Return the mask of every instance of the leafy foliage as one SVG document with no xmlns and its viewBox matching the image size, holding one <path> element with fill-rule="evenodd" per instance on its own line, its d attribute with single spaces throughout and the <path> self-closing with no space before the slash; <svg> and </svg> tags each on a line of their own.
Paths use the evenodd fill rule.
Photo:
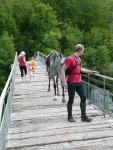
<svg viewBox="0 0 113 150">
<path fill-rule="evenodd" d="M 0 55 L 1 53 L 0 58 L 0 65 L 1 63 L 0 68 L 0 78 L 1 76 L 0 81 L 0 93 L 2 89 L 2 88 L 5 84 L 5 83 L 10 72 L 11 66 L 12 62 L 13 63 L 15 52 L 14 54 L 14 50 L 13 37 L 11 36 L 9 36 L 7 32 L 4 32 L 0 39 Z"/>
</svg>

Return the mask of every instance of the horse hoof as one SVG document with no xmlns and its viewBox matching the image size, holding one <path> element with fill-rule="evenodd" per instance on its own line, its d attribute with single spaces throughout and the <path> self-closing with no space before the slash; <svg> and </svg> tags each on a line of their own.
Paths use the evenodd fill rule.
<svg viewBox="0 0 113 150">
<path fill-rule="evenodd" d="M 50 89 L 47 90 L 50 91 Z"/>
<path fill-rule="evenodd" d="M 66 100 L 62 100 L 63 103 L 66 103 Z"/>
<path fill-rule="evenodd" d="M 53 101 L 57 101 L 57 97 L 56 99 L 55 97 Z"/>
</svg>

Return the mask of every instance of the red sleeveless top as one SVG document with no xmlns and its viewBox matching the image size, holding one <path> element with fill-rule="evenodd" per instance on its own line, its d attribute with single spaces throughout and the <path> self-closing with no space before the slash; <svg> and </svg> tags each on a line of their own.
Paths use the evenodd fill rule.
<svg viewBox="0 0 113 150">
<path fill-rule="evenodd" d="M 24 61 L 25 56 L 24 55 L 20 55 L 18 59 L 19 63 L 19 66 L 26 66 L 26 63 Z"/>
</svg>

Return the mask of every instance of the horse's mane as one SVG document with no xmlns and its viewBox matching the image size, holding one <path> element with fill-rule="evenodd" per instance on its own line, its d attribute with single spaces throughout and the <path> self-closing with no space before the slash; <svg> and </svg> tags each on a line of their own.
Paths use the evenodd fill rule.
<svg viewBox="0 0 113 150">
<path fill-rule="evenodd" d="M 53 62 L 55 63 L 56 58 L 59 58 L 57 57 L 61 55 L 57 52 L 54 52 L 52 56 Z"/>
</svg>

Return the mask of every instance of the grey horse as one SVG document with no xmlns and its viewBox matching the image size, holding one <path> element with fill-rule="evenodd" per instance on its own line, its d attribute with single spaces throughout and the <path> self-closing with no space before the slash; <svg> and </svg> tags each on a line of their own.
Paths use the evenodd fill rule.
<svg viewBox="0 0 113 150">
<path fill-rule="evenodd" d="M 47 62 L 46 65 L 48 73 L 49 80 L 48 91 L 50 91 L 50 81 L 52 78 L 54 90 L 54 101 L 58 100 L 57 99 L 57 96 L 60 95 L 59 91 L 58 82 L 60 78 L 59 79 L 60 75 L 60 72 L 62 63 L 63 63 L 65 58 L 59 53 L 58 52 L 54 50 L 53 52 L 52 50 L 52 54 L 51 52 L 49 56 L 48 54 L 49 59 L 47 58 L 49 60 L 45 61 Z M 64 99 L 62 99 L 62 102 L 64 102 Z"/>
</svg>

